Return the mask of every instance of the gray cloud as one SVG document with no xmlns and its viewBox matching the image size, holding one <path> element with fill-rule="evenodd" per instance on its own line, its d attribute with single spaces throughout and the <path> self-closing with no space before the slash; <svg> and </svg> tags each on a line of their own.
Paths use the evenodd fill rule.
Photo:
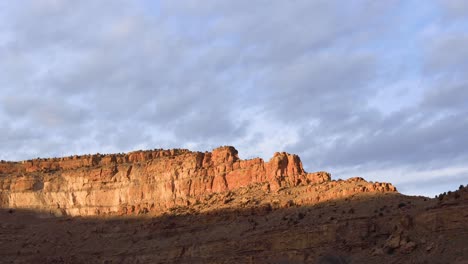
<svg viewBox="0 0 468 264">
<path fill-rule="evenodd" d="M 0 159 L 26 159 L 30 157 L 68 155 L 76 153 L 129 151 L 133 149 L 163 147 L 187 147 L 204 150 L 220 145 L 233 144 L 248 157 L 261 155 L 266 159 L 274 151 L 298 152 L 308 170 L 328 169 L 345 173 L 359 167 L 367 171 L 396 168 L 447 167 L 459 166 L 468 156 L 464 133 L 468 127 L 467 91 L 468 53 L 464 1 L 444 1 L 439 4 L 425 4 L 425 8 L 415 11 L 418 1 L 296 1 L 292 2 L 250 1 L 163 1 L 159 3 L 148 1 L 69 1 L 0 2 L 0 134 L 1 138 Z M 416 85 L 402 87 L 402 83 Z"/>
<path fill-rule="evenodd" d="M 462 115 L 448 116 L 434 121 L 426 120 L 429 118 L 417 118 L 413 116 L 407 119 L 402 119 L 394 127 L 386 120 L 375 126 L 375 130 L 370 130 L 354 140 L 350 141 L 343 139 L 337 142 L 334 150 L 329 152 L 324 158 L 324 162 L 329 163 L 336 166 L 340 165 L 364 164 L 369 162 L 374 163 L 406 164 L 428 162 L 439 159 L 453 159 L 461 155 L 466 156 L 466 151 L 467 144 L 463 143 L 465 132 L 468 127 L 468 119 Z"/>
<path fill-rule="evenodd" d="M 76 112 L 62 102 L 56 104 L 42 103 L 38 110 L 36 101 L 23 102 L 10 98 L 4 99 L 6 113 L 10 116 L 27 120 L 31 126 L 37 127 L 37 122 L 30 122 L 40 115 L 51 122 L 74 121 L 84 127 L 92 127 L 100 145 L 112 144 L 126 147 L 128 139 L 134 138 L 136 146 L 139 136 L 121 129 L 107 130 L 108 122 L 113 121 L 114 125 L 134 129 L 132 122 L 138 122 L 154 129 L 153 133 L 163 130 L 169 130 L 184 141 L 190 138 L 197 140 L 210 135 L 226 138 L 237 135 L 239 125 L 233 123 L 229 110 L 237 101 L 238 96 L 231 91 L 232 87 L 223 83 L 229 80 L 223 80 L 219 73 L 223 66 L 228 69 L 234 57 L 215 46 L 209 48 L 203 43 L 196 43 L 196 37 L 176 33 L 164 25 L 165 21 L 148 17 L 141 7 L 133 5 L 123 11 L 116 2 L 98 3 L 91 1 L 71 5 L 58 1 L 50 4 L 35 2 L 25 7 L 12 6 L 15 20 L 9 30 L 15 33 L 7 48 L 28 57 L 28 67 L 34 59 L 45 59 L 41 66 L 44 70 L 33 72 L 36 76 L 34 86 L 26 83 L 22 88 L 37 94 L 48 93 L 52 97 L 64 99 L 86 109 L 86 121 L 84 115 L 66 116 Z M 18 85 L 18 80 L 31 73 L 22 71 L 9 83 Z M 150 135 L 140 136 L 148 142 Z M 130 134 L 128 138 L 121 135 Z"/>
<path fill-rule="evenodd" d="M 465 18 L 465 20 L 468 13 L 468 4 L 466 1 L 462 0 L 439 0 L 441 7 L 442 5 L 442 10 L 446 13 L 447 19 L 451 20 L 455 18 Z"/>
<path fill-rule="evenodd" d="M 447 109 L 451 109 L 457 112 L 468 109 L 468 105 L 466 100 L 468 97 L 468 83 L 464 80 L 459 82 L 455 81 L 453 83 L 446 79 L 445 82 L 441 82 L 437 85 L 440 87 L 435 87 L 431 90 L 426 93 L 424 97 L 422 102 L 422 106 L 432 107 L 440 110 Z"/>
<path fill-rule="evenodd" d="M 0 100 L 5 114 L 12 119 L 12 121 L 26 117 L 30 117 L 36 127 L 44 126 L 49 128 L 56 127 L 69 126 L 75 123 L 84 122 L 87 117 L 89 117 L 88 112 L 80 108 L 80 106 L 65 101 L 57 100 L 57 98 L 45 98 L 38 96 L 29 96 L 6 96 Z"/>
<path fill-rule="evenodd" d="M 318 118 L 325 122 L 345 119 L 352 115 L 356 106 L 363 103 L 373 94 L 368 85 L 374 77 L 375 58 L 371 55 L 363 54 L 347 54 L 338 52 L 333 54 L 320 54 L 308 56 L 286 66 L 279 67 L 271 71 L 269 80 L 263 85 L 271 95 L 267 100 L 266 104 L 270 104 L 272 109 L 286 120 L 302 121 L 303 119 Z"/>
<path fill-rule="evenodd" d="M 451 73 L 454 74 L 461 73 L 466 74 L 468 67 L 468 62 L 464 59 L 468 57 L 468 34 L 461 32 L 455 32 L 451 33 L 447 33 L 439 35 L 430 44 L 426 55 L 425 68 L 428 74 L 441 74 L 439 73 L 447 74 Z"/>
</svg>

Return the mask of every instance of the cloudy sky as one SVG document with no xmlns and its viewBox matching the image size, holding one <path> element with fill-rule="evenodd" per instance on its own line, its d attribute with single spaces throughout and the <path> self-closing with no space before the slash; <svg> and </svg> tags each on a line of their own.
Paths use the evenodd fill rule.
<svg viewBox="0 0 468 264">
<path fill-rule="evenodd" d="M 0 159 L 15 160 L 76 154 L 126 152 L 130 150 L 177 147 L 205 151 L 221 145 L 234 145 L 242 158 L 261 157 L 267 160 L 278 150 L 300 154 L 307 171 L 328 170 L 337 179 L 359 175 L 371 180 L 393 182 L 401 192 L 408 194 L 433 195 L 468 183 L 468 0 L 347 1 L 314 1 L 306 0 L 284 1 L 249 0 L 221 1 L 214 0 L 164 1 L 24 0 L 26 1 L 0 1 Z"/>
</svg>

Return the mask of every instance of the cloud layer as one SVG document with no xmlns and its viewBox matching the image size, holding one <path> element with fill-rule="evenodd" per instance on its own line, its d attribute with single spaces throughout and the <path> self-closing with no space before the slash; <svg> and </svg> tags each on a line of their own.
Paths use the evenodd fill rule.
<svg viewBox="0 0 468 264">
<path fill-rule="evenodd" d="M 8 160 L 98 152 L 122 152 L 136 149 L 183 147 L 199 150 L 208 150 L 219 145 L 236 145 L 242 157 L 260 156 L 267 159 L 276 151 L 294 152 L 300 155 L 306 168 L 311 171 L 325 169 L 342 178 L 359 174 L 371 179 L 394 182 L 404 193 L 432 195 L 468 182 L 468 139 L 468 8 L 464 1 L 451 0 L 429 3 L 425 1 L 280 1 L 76 1 L 48 0 L 0 4 L 0 158 Z"/>
</svg>

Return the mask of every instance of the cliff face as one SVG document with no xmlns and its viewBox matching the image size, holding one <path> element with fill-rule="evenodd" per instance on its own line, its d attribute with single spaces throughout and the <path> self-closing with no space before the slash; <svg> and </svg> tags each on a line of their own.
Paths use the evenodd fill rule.
<svg viewBox="0 0 468 264">
<path fill-rule="evenodd" d="M 268 163 L 259 158 L 248 160 L 239 159 L 237 150 L 232 147 L 221 147 L 209 152 L 194 152 L 179 149 L 167 150 L 140 151 L 123 154 L 75 156 L 67 158 L 41 159 L 19 162 L 0 162 L 0 208 L 29 208 L 64 215 L 78 216 L 107 215 L 149 214 L 157 215 L 177 207 L 194 207 L 215 193 L 226 193 L 255 185 L 261 185 L 263 193 L 275 193 L 289 187 L 300 187 L 301 192 L 311 194 L 304 196 L 297 195 L 291 198 L 296 199 L 296 203 L 311 204 L 321 201 L 349 196 L 356 193 L 373 192 L 396 192 L 395 186 L 385 183 L 370 183 L 358 178 L 351 179 L 343 183 L 331 181 L 329 172 L 306 173 L 298 156 L 286 153 L 275 153 Z M 229 207 L 229 203 L 220 202 L 220 207 Z"/>
<path fill-rule="evenodd" d="M 285 153 L 277 153 L 266 163 L 262 159 L 240 160 L 234 147 L 222 147 L 205 153 L 177 149 L 171 150 L 138 151 L 126 154 L 77 156 L 62 158 L 0 163 L 0 260 L 7 263 L 337 263 L 466 263 L 468 256 L 466 249 L 468 228 L 468 186 L 433 199 L 400 195 L 392 184 L 368 182 L 358 177 L 345 180 L 332 180 L 327 172 L 306 173 L 298 156 Z M 147 215 L 152 217 L 102 217 L 100 216 Z"/>
</svg>

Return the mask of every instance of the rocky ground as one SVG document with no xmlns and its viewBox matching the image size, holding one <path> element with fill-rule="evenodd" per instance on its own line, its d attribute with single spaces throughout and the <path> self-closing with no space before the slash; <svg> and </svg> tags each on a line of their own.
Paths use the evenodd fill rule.
<svg viewBox="0 0 468 264">
<path fill-rule="evenodd" d="M 232 194 L 223 193 L 215 195 L 207 201 L 234 203 L 237 209 L 226 209 L 199 211 L 181 207 L 161 216 L 156 217 L 144 216 L 95 218 L 73 217 L 57 217 L 25 210 L 1 210 L 0 215 L 0 263 L 461 263 L 468 263 L 468 187 L 444 196 L 440 200 L 394 194 L 360 194 L 345 199 L 325 202 L 309 206 L 299 206 L 281 193 L 292 191 L 284 188 L 274 199 L 279 203 L 268 204 L 258 203 L 261 186 L 243 189 L 245 199 L 226 201 Z"/>
</svg>

